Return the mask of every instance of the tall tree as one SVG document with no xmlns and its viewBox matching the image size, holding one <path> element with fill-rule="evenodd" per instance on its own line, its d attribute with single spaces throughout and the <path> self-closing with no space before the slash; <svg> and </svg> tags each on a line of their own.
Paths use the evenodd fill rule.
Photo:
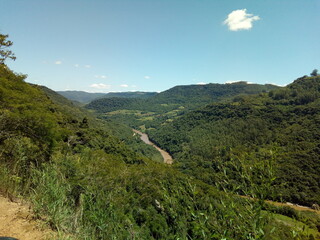
<svg viewBox="0 0 320 240">
<path fill-rule="evenodd" d="M 12 46 L 13 42 L 9 40 L 7 40 L 8 36 L 9 35 L 6 35 L 0 34 L 0 64 L 4 64 L 4 61 L 8 58 L 13 60 L 17 59 L 16 58 L 13 52 L 11 50 L 7 49 Z"/>
<path fill-rule="evenodd" d="M 314 69 L 311 73 L 310 75 L 313 76 L 318 76 L 318 70 L 316 69 Z"/>
</svg>

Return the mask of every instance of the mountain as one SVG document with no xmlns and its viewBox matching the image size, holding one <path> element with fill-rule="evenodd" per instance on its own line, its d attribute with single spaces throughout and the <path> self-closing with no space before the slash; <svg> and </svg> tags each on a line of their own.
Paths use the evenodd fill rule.
<svg viewBox="0 0 320 240">
<path fill-rule="evenodd" d="M 172 168 L 152 161 L 133 150 L 108 130 L 108 125 L 104 126 L 104 122 L 94 119 L 86 110 L 80 110 L 65 99 L 44 87 L 32 85 L 24 82 L 25 76 L 16 74 L 0 64 L 0 191 L 10 195 L 18 195 L 31 202 L 35 216 L 43 219 L 55 230 L 59 230 L 60 235 L 66 234 L 68 239 L 178 239 L 220 239 L 224 238 L 237 239 L 259 238 L 263 235 L 270 239 L 290 239 L 292 228 L 296 226 L 292 218 L 288 217 L 281 222 L 274 224 L 274 218 L 286 217 L 278 214 L 297 214 L 294 210 L 285 212 L 283 208 L 264 206 L 265 211 L 269 212 L 273 217 L 261 213 L 260 203 L 222 192 L 213 187 L 185 175 Z M 301 239 L 308 239 L 311 226 L 308 222 L 315 218 L 310 214 L 299 217 L 299 225 L 307 229 L 297 233 Z"/>
<path fill-rule="evenodd" d="M 173 120 L 190 111 L 214 102 L 221 101 L 226 101 L 238 95 L 247 95 L 270 91 L 279 87 L 272 85 L 247 84 L 246 82 L 236 82 L 238 83 L 226 84 L 217 84 L 197 85 L 177 86 L 147 99 L 134 99 L 112 98 L 103 98 L 95 100 L 86 105 L 86 108 L 94 110 L 101 114 L 101 117 L 105 119 L 111 119 L 116 121 L 125 123 L 133 127 L 143 130 L 146 128 L 157 128 L 162 125 Z"/>
<path fill-rule="evenodd" d="M 58 91 L 56 92 L 63 96 L 72 101 L 74 101 L 82 103 L 88 103 L 96 99 L 103 98 L 119 97 L 122 98 L 148 98 L 157 94 L 156 92 L 138 92 L 140 91 L 132 92 L 120 92 L 100 93 L 91 93 L 83 91 Z"/>
<path fill-rule="evenodd" d="M 146 92 L 136 91 L 134 92 L 110 92 L 105 95 L 104 98 L 115 98 L 113 97 L 120 98 L 139 98 L 144 99 L 152 97 L 158 94 L 157 92 Z"/>
<path fill-rule="evenodd" d="M 56 92 L 63 96 L 72 101 L 74 101 L 82 103 L 88 103 L 95 99 L 102 97 L 103 97 L 107 94 L 103 93 L 91 93 L 83 91 L 58 91 Z"/>
<path fill-rule="evenodd" d="M 95 119 L 90 113 L 78 108 L 61 96 L 47 88 L 24 83 L 25 76 L 15 74 L 4 65 L 0 66 L 0 191 L 9 195 L 18 195 L 31 202 L 35 217 L 43 219 L 55 230 L 59 230 L 59 236 L 65 234 L 68 239 L 181 239 L 258 239 L 264 237 L 268 239 L 292 239 L 292 231 L 299 226 L 300 230 L 294 233 L 301 239 L 310 239 L 318 234 L 316 228 L 320 223 L 312 212 L 306 214 L 282 207 L 273 207 L 262 202 L 239 197 L 233 194 L 228 194 L 182 173 L 173 168 L 152 161 L 137 152 L 123 141 L 113 135 L 113 128 L 118 126 Z"/>
<path fill-rule="evenodd" d="M 278 88 L 277 86 L 269 84 L 262 85 L 258 84 L 249 84 L 243 81 L 229 84 L 213 84 L 213 83 L 201 85 L 193 85 L 177 86 L 165 91 L 160 93 L 151 99 L 149 100 L 153 103 L 164 104 L 180 104 L 190 106 L 191 109 L 209 103 L 222 100 L 241 94 L 256 94 L 262 92 L 267 92 L 274 89 Z"/>
<path fill-rule="evenodd" d="M 320 204 L 320 129 L 320 76 L 299 78 L 291 84 L 284 88 L 277 89 L 257 95 L 250 95 L 237 96 L 231 101 L 213 103 L 197 110 L 190 112 L 158 128 L 150 129 L 148 133 L 153 141 L 172 154 L 176 162 L 176 167 L 181 171 L 214 186 L 219 182 L 226 181 L 226 184 L 220 185 L 221 189 L 236 190 L 239 194 L 246 195 L 253 192 L 260 186 L 267 186 L 274 190 L 262 193 L 270 199 L 281 200 L 311 206 L 315 204 Z M 262 179 L 268 177 L 271 182 L 265 183 Z"/>
</svg>

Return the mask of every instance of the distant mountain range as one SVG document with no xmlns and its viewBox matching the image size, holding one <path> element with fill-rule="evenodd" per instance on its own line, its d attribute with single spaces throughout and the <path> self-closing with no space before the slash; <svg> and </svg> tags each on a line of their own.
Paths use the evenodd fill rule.
<svg viewBox="0 0 320 240">
<path fill-rule="evenodd" d="M 91 93 L 83 91 L 57 91 L 57 94 L 58 93 L 72 101 L 74 101 L 82 103 L 88 103 L 96 99 L 103 98 L 119 97 L 122 98 L 144 98 L 142 99 L 148 98 L 157 94 L 156 92 L 143 92 L 139 91 L 135 92 L 120 92 L 100 93 Z"/>
<path fill-rule="evenodd" d="M 99 112 L 108 112 L 123 109 L 155 112 L 159 113 L 168 112 L 173 110 L 180 111 L 192 110 L 210 103 L 229 99 L 239 95 L 256 94 L 263 92 L 267 92 L 279 88 L 278 86 L 268 84 L 264 85 L 254 84 L 248 84 L 245 82 L 237 82 L 230 84 L 217 84 L 195 85 L 176 86 L 172 88 L 154 95 L 153 96 L 149 93 L 150 98 L 140 99 L 125 99 L 120 95 L 121 93 L 111 95 L 113 98 L 107 98 L 105 97 L 93 100 L 86 107 L 89 109 L 93 109 Z M 129 93 L 122 93 L 124 97 Z"/>
</svg>

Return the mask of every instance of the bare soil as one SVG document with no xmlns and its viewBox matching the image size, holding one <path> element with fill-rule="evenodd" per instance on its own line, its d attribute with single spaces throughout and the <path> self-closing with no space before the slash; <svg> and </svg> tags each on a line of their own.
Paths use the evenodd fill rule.
<svg viewBox="0 0 320 240">
<path fill-rule="evenodd" d="M 266 200 L 267 203 L 277 206 L 286 206 L 294 209 L 300 211 L 311 211 L 316 213 L 320 215 L 320 211 L 316 210 L 306 206 L 303 206 L 295 204 L 290 203 L 286 202 L 288 203 L 275 202 L 270 200 Z"/>
<path fill-rule="evenodd" d="M 52 236 L 52 231 L 47 229 L 43 226 L 40 221 L 35 221 L 32 217 L 29 206 L 21 201 L 19 200 L 11 201 L 7 198 L 0 195 L 0 237 L 9 237 L 16 238 L 20 240 L 44 240 L 49 238 L 49 236 Z"/>
</svg>

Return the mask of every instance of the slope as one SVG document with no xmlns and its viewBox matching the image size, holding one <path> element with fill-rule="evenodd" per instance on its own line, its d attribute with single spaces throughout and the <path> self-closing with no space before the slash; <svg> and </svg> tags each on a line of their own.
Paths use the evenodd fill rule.
<svg viewBox="0 0 320 240">
<path fill-rule="evenodd" d="M 256 188 L 266 187 L 263 178 L 266 177 L 272 181 L 268 187 L 272 187 L 275 191 L 265 190 L 262 194 L 271 199 L 283 200 L 306 205 L 320 204 L 320 161 L 319 157 L 320 149 L 320 134 L 319 130 L 320 118 L 320 76 L 315 77 L 305 77 L 298 79 L 285 88 L 264 93 L 254 96 L 235 97 L 232 101 L 224 103 L 216 103 L 190 113 L 160 128 L 149 131 L 149 135 L 153 141 L 173 155 L 180 170 L 213 185 L 228 179 L 229 183 L 222 184 L 222 188 L 231 190 L 236 189 L 238 193 L 247 195 L 253 193 Z"/>
<path fill-rule="evenodd" d="M 57 91 L 57 93 L 72 101 L 74 101 L 82 103 L 88 103 L 95 99 L 103 97 L 107 94 L 103 93 L 91 93 L 83 91 Z"/>
<path fill-rule="evenodd" d="M 90 102 L 96 99 L 103 98 L 119 97 L 122 98 L 141 98 L 145 99 L 153 96 L 157 94 L 156 92 L 143 92 L 139 91 L 131 92 L 119 92 L 99 93 L 91 93 L 83 91 L 58 91 L 56 92 L 63 96 L 72 101 L 73 101 L 85 104 Z"/>
<path fill-rule="evenodd" d="M 49 236 L 53 237 L 53 232 L 46 228 L 41 227 L 41 223 L 39 220 L 38 222 L 32 219 L 32 214 L 29 209 L 27 205 L 20 201 L 16 202 L 11 202 L 6 198 L 5 198 L 0 195 L 0 210 L 1 214 L 0 219 L 0 238 L 5 237 L 3 236 L 10 237 L 15 237 L 15 239 L 34 240 L 43 240 L 48 239 Z"/>
<path fill-rule="evenodd" d="M 0 190 L 21 195 L 31 201 L 34 214 L 45 219 L 51 228 L 60 232 L 68 233 L 76 239 L 223 239 L 262 239 L 265 235 L 270 239 L 291 239 L 293 227 L 281 223 L 273 224 L 272 218 L 263 212 L 259 203 L 229 195 L 201 182 L 184 175 L 169 167 L 155 163 L 131 150 L 127 145 L 101 128 L 94 128 L 84 118 L 80 121 L 60 110 L 59 106 L 52 102 L 40 88 L 28 84 L 23 81 L 24 77 L 13 73 L 4 66 L 0 66 L 0 179 Z M 299 230 L 298 235 L 303 239 L 308 239 L 309 234 Z"/>
<path fill-rule="evenodd" d="M 156 128 L 192 110 L 210 103 L 218 101 L 225 101 L 240 94 L 256 94 L 262 92 L 266 92 L 279 87 L 271 85 L 246 84 L 246 82 L 237 82 L 239 83 L 225 84 L 189 85 L 187 86 L 177 86 L 147 99 L 142 99 L 106 98 L 94 100 L 85 107 L 94 110 L 100 113 L 102 118 L 109 119 L 113 119 L 119 121 L 136 128 L 143 130 L 151 128 Z"/>
</svg>

